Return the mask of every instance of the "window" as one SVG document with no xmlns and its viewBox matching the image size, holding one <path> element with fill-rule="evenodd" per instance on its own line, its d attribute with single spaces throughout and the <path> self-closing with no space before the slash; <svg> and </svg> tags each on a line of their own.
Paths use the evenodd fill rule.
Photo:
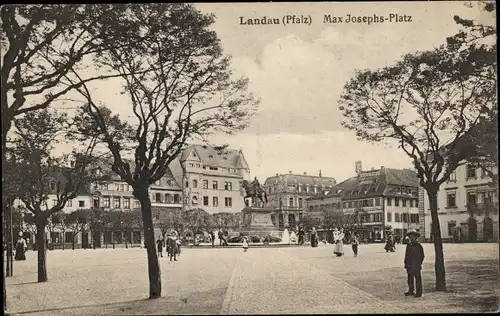
<svg viewBox="0 0 500 316">
<path fill-rule="evenodd" d="M 294 201 L 292 197 L 290 198 L 289 199 L 289 206 L 291 209 L 294 205 L 293 201 L 294 203 Z"/>
<path fill-rule="evenodd" d="M 410 214 L 410 222 L 413 223 L 419 223 L 419 214 Z"/>
<path fill-rule="evenodd" d="M 188 188 L 189 188 L 189 183 L 186 179 L 185 183 L 185 187 Z"/>
<path fill-rule="evenodd" d="M 198 188 L 198 182 L 195 178 L 193 181 L 193 188 Z"/>
<path fill-rule="evenodd" d="M 132 191 L 132 187 L 129 185 L 127 185 L 127 191 Z"/>
<path fill-rule="evenodd" d="M 114 208 L 120 208 L 121 206 L 121 201 L 119 197 L 115 197 L 114 200 Z"/>
<path fill-rule="evenodd" d="M 161 193 L 155 193 L 155 201 L 159 203 L 163 202 L 162 201 L 162 197 Z"/>
<path fill-rule="evenodd" d="M 392 205 L 392 199 L 388 197 L 387 200 L 387 205 L 390 206 Z"/>
<path fill-rule="evenodd" d="M 130 209 L 130 198 L 124 198 L 123 201 L 123 207 L 126 209 Z"/>
<path fill-rule="evenodd" d="M 374 203 L 373 199 L 369 199 L 368 201 L 368 205 L 369 207 L 373 207 L 374 205 Z"/>
<path fill-rule="evenodd" d="M 400 222 L 400 214 L 399 213 L 395 213 L 395 221 L 396 223 Z"/>
<path fill-rule="evenodd" d="M 102 183 L 103 189 L 104 190 L 109 190 L 109 184 L 108 183 L 104 183 L 103 185 Z"/>
<path fill-rule="evenodd" d="M 299 207 L 302 208 L 303 208 L 303 199 L 301 198 L 299 198 L 298 203 L 299 203 Z"/>
<path fill-rule="evenodd" d="M 456 181 L 456 171 L 454 171 L 450 173 L 448 181 Z"/>
<path fill-rule="evenodd" d="M 108 208 L 110 207 L 110 197 L 104 197 L 103 200 L 103 207 Z"/>
<path fill-rule="evenodd" d="M 120 191 L 120 184 L 115 184 L 116 190 L 116 191 Z"/>
<path fill-rule="evenodd" d="M 72 200 L 67 200 L 66 205 L 66 206 L 71 207 L 72 207 Z"/>
<path fill-rule="evenodd" d="M 347 202 L 343 202 L 343 208 L 347 208 Z"/>
<path fill-rule="evenodd" d="M 351 201 L 349 202 L 348 203 L 348 208 L 352 208 L 353 206 L 353 202 Z"/>
<path fill-rule="evenodd" d="M 213 206 L 216 207 L 218 206 L 218 197 L 213 197 Z"/>
<path fill-rule="evenodd" d="M 208 189 L 208 180 L 203 180 L 203 189 Z"/>
<path fill-rule="evenodd" d="M 232 207 L 232 198 L 230 197 L 226 197 L 225 200 L 225 206 L 228 207 Z"/>
<path fill-rule="evenodd" d="M 175 194 L 174 197 L 174 203 L 180 203 L 180 195 L 179 194 Z"/>
<path fill-rule="evenodd" d="M 453 228 L 456 227 L 456 221 L 448 221 L 448 235 L 453 235 Z"/>
<path fill-rule="evenodd" d="M 204 206 L 208 206 L 209 204 L 209 198 L 208 196 L 204 196 L 203 199 L 203 204 Z"/>
<path fill-rule="evenodd" d="M 395 206 L 399 206 L 399 198 L 395 198 Z"/>
<path fill-rule="evenodd" d="M 409 201 L 410 203 L 410 207 L 413 207 L 414 205 L 413 206 L 414 202 L 413 204 L 414 200 L 410 199 Z"/>
<path fill-rule="evenodd" d="M 49 185 L 51 190 L 56 190 L 56 183 L 53 181 L 51 181 Z"/>
<path fill-rule="evenodd" d="M 173 202 L 173 197 L 172 195 L 167 193 L 166 195 L 165 193 L 165 202 L 170 204 L 171 203 Z"/>
<path fill-rule="evenodd" d="M 401 217 L 401 221 L 404 223 L 407 223 L 408 221 L 408 215 L 407 213 L 403 213 Z"/>
<path fill-rule="evenodd" d="M 309 211 L 312 212 L 313 212 L 313 206 L 309 206 Z"/>
<path fill-rule="evenodd" d="M 453 208 L 457 207 L 456 202 L 456 193 L 454 192 L 448 192 L 447 195 L 447 207 L 449 208 Z"/>
<path fill-rule="evenodd" d="M 387 215 L 387 222 L 392 222 L 392 213 L 388 212 Z"/>
<path fill-rule="evenodd" d="M 365 207 L 369 206 L 368 205 L 368 200 L 363 200 L 362 202 L 362 206 Z"/>
<path fill-rule="evenodd" d="M 218 182 L 216 181 L 212 181 L 212 189 L 217 190 L 218 188 Z"/>
<path fill-rule="evenodd" d="M 54 199 L 52 201 L 52 206 L 56 206 L 57 205 L 57 201 L 58 200 Z"/>
<path fill-rule="evenodd" d="M 198 198 L 195 194 L 192 198 L 192 204 L 197 205 L 198 203 Z"/>
<path fill-rule="evenodd" d="M 467 205 L 473 206 L 477 205 L 477 197 L 476 193 L 472 192 L 468 192 L 467 195 Z"/>
<path fill-rule="evenodd" d="M 407 200 L 406 199 L 402 199 L 402 206 L 405 207 L 406 207 L 407 203 Z"/>
<path fill-rule="evenodd" d="M 134 200 L 134 208 L 140 208 L 141 206 L 140 207 L 140 202 L 138 200 Z"/>
<path fill-rule="evenodd" d="M 473 164 L 468 164 L 467 167 L 467 178 L 475 178 L 476 176 L 476 166 L 472 165 Z"/>
<path fill-rule="evenodd" d="M 381 202 L 380 204 L 380 198 L 375 198 L 375 206 L 380 206 Z"/>
<path fill-rule="evenodd" d="M 226 189 L 224 190 L 228 190 L 231 191 L 232 189 L 232 183 L 230 182 L 225 182 L 224 188 Z"/>
</svg>

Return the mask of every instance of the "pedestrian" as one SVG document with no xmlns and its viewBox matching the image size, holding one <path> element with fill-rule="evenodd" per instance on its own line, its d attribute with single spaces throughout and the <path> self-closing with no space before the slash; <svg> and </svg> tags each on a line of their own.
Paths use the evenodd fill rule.
<svg viewBox="0 0 500 316">
<path fill-rule="evenodd" d="M 305 233 L 303 228 L 302 227 L 299 229 L 298 238 L 298 243 L 299 245 L 303 245 L 304 243 L 304 239 Z"/>
<path fill-rule="evenodd" d="M 337 230 L 339 229 L 335 228 L 333 233 L 335 245 L 334 248 L 333 253 L 338 257 L 342 256 L 344 254 L 343 247 L 343 241 L 342 241 L 345 235 L 344 236 L 343 230 L 339 231 Z"/>
<path fill-rule="evenodd" d="M 224 241 L 222 229 L 221 228 L 218 232 L 219 244 L 221 246 L 223 245 L 223 241 Z"/>
<path fill-rule="evenodd" d="M 181 239 L 179 238 L 177 239 L 176 240 L 176 245 L 177 255 L 180 256 L 181 252 Z"/>
<path fill-rule="evenodd" d="M 351 242 L 352 248 L 354 255 L 354 257 L 357 257 L 358 252 L 359 242 L 357 235 L 353 235 L 352 241 Z"/>
<path fill-rule="evenodd" d="M 211 239 L 212 248 L 214 248 L 215 239 L 215 235 L 214 231 L 210 231 L 210 235 Z"/>
<path fill-rule="evenodd" d="M 311 247 L 317 247 L 317 242 L 318 244 L 317 237 L 318 239 L 317 235 L 317 232 L 315 227 L 313 227 L 311 233 Z"/>
<path fill-rule="evenodd" d="M 163 250 L 164 240 L 163 236 L 160 235 L 157 240 L 156 242 L 157 246 L 158 257 L 163 257 Z"/>
<path fill-rule="evenodd" d="M 249 247 L 248 242 L 248 238 L 249 237 L 245 236 L 243 242 L 243 246 L 244 252 L 248 252 L 247 251 Z"/>
<path fill-rule="evenodd" d="M 424 258 L 424 253 L 422 245 L 417 240 L 420 235 L 415 229 L 410 229 L 407 234 L 409 240 L 406 249 L 404 262 L 404 266 L 407 272 L 408 280 L 408 292 L 404 293 L 405 296 L 409 296 L 413 295 L 416 297 L 421 297 L 423 292 L 422 285 L 421 269 Z"/>
<path fill-rule="evenodd" d="M 18 237 L 15 248 L 16 250 L 15 256 L 15 260 L 26 260 L 25 252 L 27 251 L 27 244 L 23 237 L 23 236 L 22 232 L 19 232 Z"/>
</svg>

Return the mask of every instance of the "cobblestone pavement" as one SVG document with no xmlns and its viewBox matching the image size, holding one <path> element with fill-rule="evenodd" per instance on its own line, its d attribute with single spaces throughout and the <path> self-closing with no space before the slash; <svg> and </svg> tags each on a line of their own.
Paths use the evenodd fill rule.
<svg viewBox="0 0 500 316">
<path fill-rule="evenodd" d="M 375 274 L 391 269 L 402 269 L 404 246 L 399 246 L 395 253 L 384 253 L 382 244 L 361 245 L 359 257 L 354 258 L 349 247 L 345 247 L 346 256 L 337 258 L 332 255 L 333 246 L 321 244 L 318 248 L 305 247 L 285 248 L 250 248 L 247 253 L 240 249 L 184 249 L 178 262 L 171 262 L 166 258 L 161 258 L 163 298 L 151 301 L 147 300 L 148 288 L 146 254 L 144 249 L 61 250 L 48 252 L 48 282 L 36 284 L 36 252 L 27 252 L 28 261 L 15 262 L 14 277 L 7 278 L 8 307 L 10 312 L 36 315 L 169 314 L 219 314 L 340 313 L 415 313 L 432 310 L 432 305 L 438 294 L 424 295 L 424 300 L 402 297 L 399 288 L 394 294 L 395 300 L 382 300 L 376 291 L 357 285 L 349 280 L 351 273 L 361 272 Z M 447 244 L 445 248 L 445 261 L 491 259 L 498 260 L 498 244 L 453 245 Z M 426 255 L 425 264 L 432 265 L 434 260 L 432 244 L 423 244 Z M 397 283 L 404 285 L 406 281 L 402 272 Z M 451 306 L 448 310 L 460 312 L 460 306 Z"/>
</svg>

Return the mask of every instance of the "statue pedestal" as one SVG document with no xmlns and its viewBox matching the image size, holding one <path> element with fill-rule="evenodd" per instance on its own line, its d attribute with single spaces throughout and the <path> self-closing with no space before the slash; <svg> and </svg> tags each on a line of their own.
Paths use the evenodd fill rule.
<svg viewBox="0 0 500 316">
<path fill-rule="evenodd" d="M 242 210 L 243 214 L 243 228 L 239 231 L 246 235 L 266 236 L 269 235 L 281 237 L 281 233 L 279 229 L 273 224 L 271 216 L 274 210 L 268 208 L 246 207 Z"/>
</svg>

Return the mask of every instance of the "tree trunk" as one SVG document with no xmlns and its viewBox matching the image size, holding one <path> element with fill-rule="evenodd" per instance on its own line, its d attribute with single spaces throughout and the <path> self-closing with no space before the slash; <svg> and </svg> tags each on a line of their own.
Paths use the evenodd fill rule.
<svg viewBox="0 0 500 316">
<path fill-rule="evenodd" d="M 42 217 L 43 218 L 36 219 L 36 240 L 38 256 L 38 282 L 47 282 L 46 256 L 46 237 L 45 235 L 46 219 Z"/>
<path fill-rule="evenodd" d="M 66 244 L 65 236 L 66 238 L 65 234 L 65 231 L 63 231 L 62 234 L 62 249 L 65 250 L 65 242 Z"/>
<path fill-rule="evenodd" d="M 149 283 L 149 298 L 153 299 L 161 297 L 161 273 L 155 245 L 154 234 L 154 230 L 151 207 L 151 201 L 147 189 L 137 193 L 137 197 L 141 204 L 141 209 L 144 231 L 144 242 L 147 250 Z"/>
<path fill-rule="evenodd" d="M 73 232 L 72 237 L 72 250 L 75 250 L 75 238 L 76 236 Z"/>
<path fill-rule="evenodd" d="M 436 286 L 436 291 L 446 291 L 446 283 L 445 272 L 444 257 L 442 239 L 437 207 L 437 191 L 433 192 L 429 191 L 427 192 L 429 200 L 431 212 L 431 216 L 433 231 L 432 230 L 435 253 L 435 264 Z"/>
</svg>

